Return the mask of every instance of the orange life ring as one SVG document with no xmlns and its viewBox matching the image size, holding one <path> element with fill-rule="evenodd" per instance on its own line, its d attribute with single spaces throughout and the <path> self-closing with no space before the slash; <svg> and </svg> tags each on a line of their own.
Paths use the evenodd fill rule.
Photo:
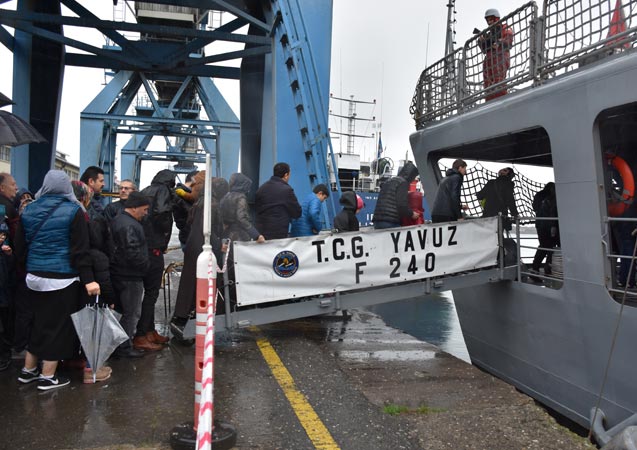
<svg viewBox="0 0 637 450">
<path fill-rule="evenodd" d="M 635 183 L 633 173 L 630 167 L 624 159 L 618 156 L 607 154 L 606 157 L 609 163 L 619 174 L 622 180 L 623 190 L 621 195 L 611 199 L 608 204 L 608 213 L 610 216 L 617 217 L 622 215 L 628 208 L 634 199 Z"/>
</svg>

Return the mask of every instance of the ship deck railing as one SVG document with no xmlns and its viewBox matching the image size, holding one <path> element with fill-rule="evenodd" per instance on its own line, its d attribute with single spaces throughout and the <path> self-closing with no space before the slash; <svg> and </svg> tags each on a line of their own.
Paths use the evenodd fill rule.
<svg viewBox="0 0 637 450">
<path fill-rule="evenodd" d="M 619 244 L 621 238 L 613 231 L 613 224 L 632 223 L 635 230 L 637 230 L 637 218 L 623 217 L 607 217 L 606 224 L 606 233 L 603 240 L 606 256 L 609 262 L 610 269 L 612 273 L 609 279 L 608 291 L 617 299 L 625 294 L 631 303 L 637 303 L 637 286 L 629 282 L 632 274 L 637 273 L 637 259 L 634 262 L 630 261 L 631 266 L 629 269 L 629 273 L 625 282 L 627 286 L 619 282 L 619 267 L 622 261 L 637 258 L 632 253 L 634 247 L 629 255 L 620 254 L 620 250 L 616 248 Z M 633 247 L 635 240 L 635 234 L 632 235 Z M 633 279 L 637 278 L 633 275 Z"/>
<path fill-rule="evenodd" d="M 422 129 L 435 122 L 464 113 L 485 103 L 487 98 L 495 93 L 506 91 L 507 95 L 547 83 L 554 78 L 573 71 L 582 70 L 601 59 L 632 51 L 637 43 L 637 0 L 623 0 L 622 16 L 615 9 L 617 0 L 545 0 L 540 11 L 535 1 L 526 3 L 491 26 L 467 40 L 464 45 L 425 69 L 419 77 L 410 108 L 417 129 Z M 480 38 L 504 23 L 514 33 L 513 44 L 509 50 L 510 64 L 505 78 L 500 82 L 485 88 L 483 80 L 483 64 L 484 56 L 479 45 Z"/>
<path fill-rule="evenodd" d="M 537 245 L 528 245 L 524 242 L 531 241 L 535 244 L 538 240 L 537 233 L 523 234 L 522 225 L 533 225 L 537 222 L 544 221 L 558 221 L 558 217 L 518 216 L 515 219 L 515 232 L 512 236 L 516 243 L 518 257 L 517 268 L 517 275 L 516 280 L 521 283 L 541 284 L 545 287 L 553 289 L 559 289 L 562 287 L 564 278 L 561 247 L 558 246 L 550 248 Z M 532 262 L 538 250 L 542 250 L 552 255 L 551 269 L 550 273 L 532 270 Z M 542 265 L 546 268 L 550 264 L 542 262 Z M 556 231 L 559 237 L 559 228 Z"/>
</svg>

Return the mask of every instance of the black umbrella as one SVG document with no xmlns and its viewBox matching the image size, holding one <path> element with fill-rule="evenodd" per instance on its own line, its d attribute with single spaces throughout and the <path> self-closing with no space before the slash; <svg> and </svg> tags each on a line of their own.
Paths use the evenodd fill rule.
<svg viewBox="0 0 637 450">
<path fill-rule="evenodd" d="M 6 111 L 0 110 L 0 145 L 17 146 L 37 142 L 46 142 L 46 139 L 31 125 L 19 117 Z"/>
<path fill-rule="evenodd" d="M 0 107 L 2 107 L 13 104 L 15 103 L 9 98 L 0 92 Z"/>
</svg>

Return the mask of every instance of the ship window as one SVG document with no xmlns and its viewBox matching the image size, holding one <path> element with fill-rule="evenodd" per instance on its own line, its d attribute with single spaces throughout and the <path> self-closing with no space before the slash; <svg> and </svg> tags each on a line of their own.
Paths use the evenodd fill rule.
<svg viewBox="0 0 637 450">
<path fill-rule="evenodd" d="M 637 269 L 637 263 L 633 265 L 632 273 L 629 274 L 632 256 L 635 248 L 634 231 L 637 227 L 637 203 L 633 201 L 637 169 L 637 111 L 637 102 L 603 111 L 597 118 L 596 125 L 599 132 L 601 154 L 600 158 L 603 178 L 605 207 L 607 221 L 605 221 L 607 260 L 606 266 L 609 291 L 616 300 L 621 301 L 625 289 L 627 294 L 627 303 L 637 307 L 637 292 L 634 273 Z"/>
<path fill-rule="evenodd" d="M 500 170 L 507 167 L 514 168 L 514 198 L 518 216 L 510 231 L 505 231 L 505 246 L 509 255 L 505 260 L 505 264 L 510 267 L 519 265 L 522 282 L 546 288 L 559 289 L 562 285 L 563 274 L 561 260 L 559 222 L 557 215 L 557 197 L 548 198 L 545 194 L 552 189 L 546 185 L 554 181 L 550 141 L 545 129 L 538 127 L 460 146 L 430 153 L 430 162 L 439 168 L 440 180 L 456 158 L 465 159 L 468 165 L 467 173 L 464 177 L 460 201 L 468 206 L 467 215 L 471 217 L 481 217 L 486 210 L 477 198 L 477 193 L 483 189 L 489 180 L 496 179 Z M 511 253 L 517 253 L 518 249 L 522 257 L 518 258 Z M 538 217 L 536 210 L 544 213 Z M 537 197 L 536 205 L 534 209 L 534 201 Z M 544 256 L 540 262 L 540 256 Z"/>
</svg>

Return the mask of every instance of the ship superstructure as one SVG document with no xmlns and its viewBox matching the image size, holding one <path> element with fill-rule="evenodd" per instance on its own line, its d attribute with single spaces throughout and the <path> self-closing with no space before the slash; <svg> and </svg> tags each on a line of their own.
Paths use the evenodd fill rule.
<svg viewBox="0 0 637 450">
<path fill-rule="evenodd" d="M 552 0 L 539 4 L 528 2 L 466 41 L 463 45 L 422 72 L 411 107 L 417 130 L 410 138 L 427 196 L 433 199 L 442 176 L 439 164 L 445 158 L 461 158 L 471 161 L 534 165 L 553 169 L 556 186 L 561 246 L 555 252 L 553 274 L 542 276 L 543 282 L 530 282 L 528 266 L 514 261 L 518 268 L 517 280 L 453 291 L 465 340 L 473 363 L 510 382 L 533 397 L 586 427 L 595 422 L 598 441 L 604 444 L 610 438 L 601 425 L 618 426 L 615 432 L 635 422 L 637 409 L 637 388 L 632 381 L 637 374 L 633 348 L 637 338 L 637 313 L 630 292 L 617 283 L 618 261 L 631 255 L 620 255 L 618 224 L 635 223 L 628 175 L 617 174 L 609 160 L 619 156 L 633 172 L 637 165 L 634 149 L 637 139 L 637 94 L 634 89 L 637 72 L 635 1 L 597 0 L 570 1 Z M 479 40 L 499 27 L 507 26 L 514 35 L 506 78 L 488 87 L 483 78 L 485 54 Z M 511 235 L 519 255 L 526 245 L 519 226 L 550 218 L 519 217 Z M 490 94 L 504 90 L 506 94 L 492 100 Z M 614 209 L 620 203 L 620 215 Z M 464 191 L 469 198 L 475 193 Z"/>
</svg>

